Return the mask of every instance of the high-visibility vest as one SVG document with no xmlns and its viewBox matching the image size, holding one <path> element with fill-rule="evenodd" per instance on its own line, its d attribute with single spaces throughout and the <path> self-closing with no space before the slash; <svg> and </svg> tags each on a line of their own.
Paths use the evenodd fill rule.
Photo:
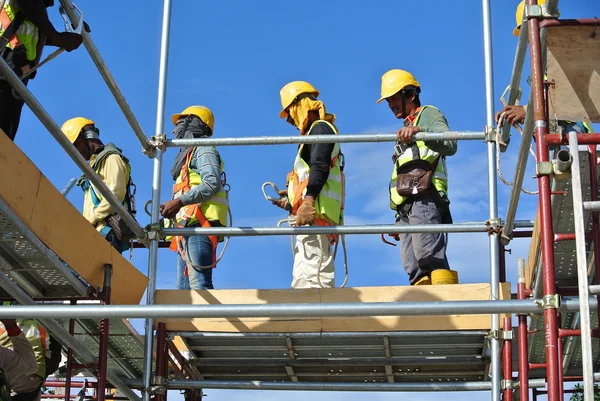
<svg viewBox="0 0 600 401">
<path fill-rule="evenodd" d="M 339 225 L 342 217 L 344 202 L 344 183 L 342 159 L 343 157 L 339 143 L 335 143 L 331 156 L 331 161 L 327 180 L 315 201 L 316 216 L 318 225 Z M 300 144 L 295 160 L 293 170 L 288 176 L 288 200 L 292 209 L 292 214 L 295 215 L 306 193 L 306 188 L 308 184 L 310 172 L 310 166 L 302 157 L 302 151 L 305 144 Z M 327 124 L 337 136 L 338 132 L 334 126 L 328 122 L 323 120 L 317 120 L 311 126 L 306 135 L 310 135 L 313 128 L 316 124 L 321 123 Z"/>
<path fill-rule="evenodd" d="M 13 49 L 22 43 L 26 50 L 26 56 L 29 61 L 35 61 L 37 54 L 37 45 L 39 38 L 39 32 L 37 26 L 27 19 L 25 19 L 18 28 L 15 35 L 10 39 L 6 47 Z M 19 10 L 14 0 L 5 0 L 4 6 L 0 12 L 0 34 L 1 36 L 15 18 L 19 12 Z"/>
<path fill-rule="evenodd" d="M 228 195 L 226 190 L 223 187 L 222 190 L 210 198 L 199 204 L 195 204 L 182 207 L 177 214 L 176 219 L 178 227 L 184 227 L 199 223 L 202 227 L 207 228 L 212 227 L 210 221 L 219 221 L 221 225 L 226 226 L 229 207 Z M 176 199 L 202 183 L 202 178 L 197 172 L 190 168 L 190 163 L 194 152 L 196 148 L 192 148 L 188 152 L 180 173 L 173 187 L 173 199 Z M 169 249 L 175 251 L 182 251 L 182 236 L 172 237 L 172 241 Z M 212 236 L 208 236 L 213 246 L 213 259 L 216 260 L 216 250 L 218 242 L 223 240 L 223 237 Z M 215 148 L 220 161 L 220 173 L 223 174 L 225 164 Z M 167 240 L 171 239 L 167 236 Z"/>
<path fill-rule="evenodd" d="M 199 210 L 208 221 L 219 221 L 224 227 L 227 223 L 227 216 L 229 205 L 228 196 L 226 191 L 223 188 L 221 191 L 199 205 Z M 186 157 L 186 160 L 176 181 L 173 187 L 173 199 L 175 199 L 202 183 L 202 178 L 197 172 L 190 168 L 190 164 L 195 148 L 191 148 Z M 190 205 L 182 208 L 177 215 L 177 223 L 182 225 L 182 221 L 187 226 L 191 225 L 199 221 L 195 215 L 188 213 L 190 209 L 194 209 L 197 205 Z M 219 154 L 220 164 L 220 173 L 222 174 L 224 170 L 224 163 Z M 186 215 L 192 215 L 190 219 L 183 217 Z"/>
<path fill-rule="evenodd" d="M 38 369 L 35 374 L 41 377 L 46 377 L 46 357 L 49 341 L 46 329 L 35 320 L 32 319 L 17 320 L 18 325 L 32 346 L 36 359 Z M 0 326 L 0 346 L 12 348 L 12 343 L 8 335 L 3 326 Z"/>
<path fill-rule="evenodd" d="M 446 167 L 445 158 L 438 153 L 429 148 L 423 141 L 415 141 L 412 145 L 399 155 L 394 165 L 389 187 L 390 197 L 390 206 L 392 210 L 395 210 L 407 200 L 407 197 L 399 195 L 396 189 L 397 185 L 397 168 L 412 160 L 424 160 L 432 164 L 439 158 L 442 158 L 437 164 L 432 180 L 432 184 L 437 191 L 447 193 L 448 189 L 447 171 Z M 427 108 L 436 108 L 432 106 L 424 106 L 417 110 L 419 111 L 412 125 L 417 126 L 423 111 Z"/>
</svg>

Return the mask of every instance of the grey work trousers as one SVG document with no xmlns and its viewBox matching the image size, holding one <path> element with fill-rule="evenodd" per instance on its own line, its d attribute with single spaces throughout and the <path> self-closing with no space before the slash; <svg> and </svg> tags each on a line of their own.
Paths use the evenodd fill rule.
<svg viewBox="0 0 600 401">
<path fill-rule="evenodd" d="M 446 255 L 446 247 L 445 234 L 441 233 L 425 233 L 423 234 L 399 234 L 401 245 L 401 259 L 404 268 L 409 277 L 410 284 L 414 284 L 423 277 L 429 275 L 433 270 L 446 269 L 450 269 Z M 402 212 L 398 213 L 398 224 L 403 225 L 442 224 L 442 218 L 437 206 L 433 198 L 430 194 L 426 194 L 413 202 L 411 207 L 406 214 Z"/>
</svg>

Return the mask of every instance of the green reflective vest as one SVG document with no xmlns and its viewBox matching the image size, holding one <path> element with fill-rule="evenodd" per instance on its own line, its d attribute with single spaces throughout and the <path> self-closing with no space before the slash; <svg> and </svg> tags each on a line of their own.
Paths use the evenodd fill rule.
<svg viewBox="0 0 600 401">
<path fill-rule="evenodd" d="M 223 226 L 227 226 L 227 219 L 229 204 L 227 193 L 223 187 L 220 192 L 200 204 L 200 210 L 208 221 L 219 221 Z M 190 168 L 190 164 L 195 147 L 189 152 L 182 170 L 176 180 L 173 190 L 173 199 L 177 198 L 190 190 L 194 187 L 199 185 L 203 182 L 200 174 Z M 177 223 L 181 224 L 182 220 L 187 220 L 185 225 L 189 226 L 199 221 L 194 214 L 188 217 L 188 209 L 191 205 L 182 208 L 177 215 Z M 217 150 L 214 148 L 220 160 L 220 173 L 222 174 L 224 170 L 224 163 Z"/>
<path fill-rule="evenodd" d="M 416 141 L 409 147 L 399 155 L 394 165 L 389 187 L 390 197 L 390 206 L 392 210 L 395 210 L 406 201 L 407 197 L 399 195 L 396 189 L 397 183 L 397 168 L 410 161 L 421 159 L 433 164 L 436 159 L 441 156 L 439 153 L 432 150 L 422 141 Z M 436 190 L 440 192 L 447 193 L 448 189 L 447 171 L 446 167 L 445 158 L 443 156 L 438 163 L 432 179 L 432 183 Z M 422 112 L 427 108 L 436 108 L 432 106 L 422 106 L 419 110 L 413 124 L 414 126 L 418 126 Z"/>
<path fill-rule="evenodd" d="M 27 19 L 26 18 L 16 31 L 16 41 L 13 37 L 6 46 L 13 49 L 20 43 L 25 47 L 27 59 L 30 61 L 35 61 L 37 54 L 37 49 L 36 49 L 39 38 L 39 32 L 37 26 Z M 7 26 L 7 21 L 13 21 L 19 10 L 14 0 L 5 0 L 4 6 L 0 13 L 4 14 L 0 21 L 0 35 L 3 34 Z"/>
<path fill-rule="evenodd" d="M 338 225 L 342 216 L 344 187 L 343 176 L 341 168 L 341 149 L 339 143 L 336 143 L 331 154 L 331 163 L 328 178 L 320 193 L 315 200 L 316 218 L 323 223 Z M 305 144 L 300 144 L 294 163 L 293 171 L 288 176 L 288 198 L 289 202 L 292 207 L 292 214 L 295 214 L 300 206 L 305 195 L 310 173 L 310 165 L 302 159 L 302 151 Z M 328 122 L 323 120 L 317 120 L 312 125 L 306 135 L 310 135 L 313 127 L 319 123 L 324 123 L 328 125 L 336 135 L 339 134 L 336 128 Z"/>
</svg>

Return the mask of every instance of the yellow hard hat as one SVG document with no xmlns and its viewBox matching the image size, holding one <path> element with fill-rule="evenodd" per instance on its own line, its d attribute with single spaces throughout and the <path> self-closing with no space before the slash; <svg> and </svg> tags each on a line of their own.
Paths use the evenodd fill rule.
<svg viewBox="0 0 600 401">
<path fill-rule="evenodd" d="M 513 31 L 513 35 L 515 36 L 519 36 L 520 31 L 520 27 L 523 21 L 524 13 L 525 0 L 522 0 L 518 5 L 516 11 L 516 26 Z M 538 0 L 538 5 L 540 5 L 544 4 L 547 0 Z"/>
<path fill-rule="evenodd" d="M 280 95 L 282 107 L 282 111 L 280 113 L 280 118 L 285 118 L 289 115 L 286 110 L 296 99 L 300 95 L 305 93 L 309 93 L 314 94 L 315 97 L 318 97 L 320 92 L 312 85 L 310 83 L 303 81 L 294 81 L 285 85 L 280 91 Z"/>
<path fill-rule="evenodd" d="M 382 102 L 383 100 L 392 96 L 408 86 L 414 86 L 420 88 L 420 84 L 419 83 L 412 74 L 406 71 L 398 69 L 394 69 L 387 72 L 382 76 L 381 91 L 381 98 L 376 103 Z"/>
<path fill-rule="evenodd" d="M 72 144 L 74 143 L 84 127 L 88 125 L 95 125 L 94 121 L 83 117 L 76 117 L 66 121 L 61 128 L 62 131 Z"/>
<path fill-rule="evenodd" d="M 194 115 L 198 117 L 203 122 L 214 132 L 214 115 L 210 109 L 204 106 L 200 105 L 193 105 L 188 107 L 179 114 L 173 114 L 172 119 L 173 124 L 177 124 L 178 119 L 183 116 Z"/>
</svg>

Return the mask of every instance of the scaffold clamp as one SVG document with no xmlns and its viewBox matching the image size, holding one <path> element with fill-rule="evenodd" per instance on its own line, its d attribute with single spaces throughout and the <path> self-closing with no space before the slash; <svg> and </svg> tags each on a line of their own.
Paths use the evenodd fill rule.
<svg viewBox="0 0 600 401">
<path fill-rule="evenodd" d="M 537 162 L 536 165 L 536 176 L 538 177 L 551 175 L 553 172 L 553 167 L 552 162 Z"/>
<path fill-rule="evenodd" d="M 501 383 L 501 387 L 502 389 L 506 389 L 515 390 L 519 388 L 518 382 L 511 380 L 502 380 Z"/>
<path fill-rule="evenodd" d="M 488 339 L 505 340 L 513 340 L 513 334 L 512 330 L 506 330 L 508 331 L 502 330 L 491 330 L 488 335 Z"/>
<path fill-rule="evenodd" d="M 494 218 L 486 221 L 487 231 L 488 235 L 492 235 L 496 234 L 501 235 L 503 230 L 502 229 L 502 222 L 501 218 Z"/>
<path fill-rule="evenodd" d="M 557 12 L 553 14 L 549 13 L 545 5 L 529 5 L 525 7 L 525 18 L 528 19 L 534 18 L 539 19 L 555 19 L 559 17 L 559 13 Z"/>
<path fill-rule="evenodd" d="M 153 394 L 165 395 L 167 390 L 166 386 L 167 384 L 167 380 L 165 377 L 159 376 L 155 376 L 153 381 L 153 385 L 150 390 Z"/>
<path fill-rule="evenodd" d="M 166 152 L 167 139 L 166 134 L 162 133 L 163 134 L 157 134 L 151 137 L 149 141 L 151 145 L 155 148 L 159 149 L 164 152 L 165 150 Z M 145 151 L 144 149 L 144 153 L 150 155 L 151 152 L 153 157 L 153 150 Z"/>
<path fill-rule="evenodd" d="M 497 142 L 498 133 L 496 127 L 492 126 L 485 126 L 484 128 L 484 132 L 485 138 L 484 142 Z"/>
<path fill-rule="evenodd" d="M 540 308 L 547 309 L 556 309 L 560 308 L 561 304 L 561 300 L 560 295 L 556 294 L 552 295 L 548 295 L 544 296 L 541 300 L 537 300 L 536 303 Z"/>
</svg>

